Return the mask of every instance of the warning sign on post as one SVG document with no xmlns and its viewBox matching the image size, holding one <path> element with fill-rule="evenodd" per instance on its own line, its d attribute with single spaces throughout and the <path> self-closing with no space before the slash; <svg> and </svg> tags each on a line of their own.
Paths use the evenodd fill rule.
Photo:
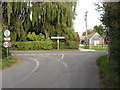
<svg viewBox="0 0 120 90">
<path fill-rule="evenodd" d="M 107 44 L 111 44 L 111 40 L 110 36 L 106 36 L 104 39 L 105 43 Z"/>
<path fill-rule="evenodd" d="M 6 41 L 4 41 L 3 46 L 5 48 L 9 48 L 10 46 L 10 42 Z"/>
</svg>

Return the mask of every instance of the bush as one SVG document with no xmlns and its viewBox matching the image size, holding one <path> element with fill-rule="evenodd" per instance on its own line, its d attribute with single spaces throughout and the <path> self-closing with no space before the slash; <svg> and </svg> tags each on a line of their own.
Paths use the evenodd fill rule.
<svg viewBox="0 0 120 90">
<path fill-rule="evenodd" d="M 38 34 L 40 35 L 36 35 L 35 32 L 30 33 L 30 31 L 27 36 L 29 39 L 29 40 L 34 41 L 44 41 L 45 40 L 45 36 L 41 33 Z"/>
<path fill-rule="evenodd" d="M 20 42 L 11 42 L 11 49 L 14 50 L 48 50 L 52 49 L 52 41 L 49 39 L 44 40 L 46 41 L 34 41 Z"/>
<path fill-rule="evenodd" d="M 78 49 L 79 47 L 79 42 L 72 41 L 68 41 L 66 42 L 60 42 L 60 49 Z M 57 47 L 57 42 L 54 42 L 53 44 L 53 48 L 56 49 Z"/>
<path fill-rule="evenodd" d="M 79 42 L 71 41 L 67 41 L 68 47 L 70 49 L 78 49 L 79 47 Z"/>
<path fill-rule="evenodd" d="M 100 57 L 99 57 L 97 61 L 97 65 L 99 66 L 99 70 L 100 78 L 102 82 L 103 86 L 102 88 L 117 88 L 119 84 L 118 85 L 119 80 L 118 79 L 118 75 L 116 67 L 117 67 L 117 62 L 116 64 L 115 60 L 109 60 L 111 61 L 107 62 L 107 56 L 102 56 Z"/>
</svg>

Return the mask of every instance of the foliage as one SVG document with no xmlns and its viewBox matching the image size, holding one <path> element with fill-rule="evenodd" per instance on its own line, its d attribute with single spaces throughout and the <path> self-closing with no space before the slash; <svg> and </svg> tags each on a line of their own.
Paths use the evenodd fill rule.
<svg viewBox="0 0 120 90">
<path fill-rule="evenodd" d="M 33 33 L 32 31 L 32 34 L 29 32 L 27 36 L 29 39 L 29 40 L 36 41 L 37 41 L 37 36 L 34 31 Z"/>
<path fill-rule="evenodd" d="M 1 65 L 3 66 L 0 66 L 2 69 L 9 67 L 16 63 L 18 61 L 15 57 L 11 56 L 8 56 L 8 57 L 0 60 L 2 63 L 3 64 L 0 64 Z"/>
<path fill-rule="evenodd" d="M 79 42 L 71 41 L 67 41 L 68 47 L 70 49 L 78 49 L 79 47 Z"/>
<path fill-rule="evenodd" d="M 27 40 L 26 35 L 30 32 L 34 32 L 38 35 L 39 33 L 43 33 L 41 34 L 45 35 L 45 38 L 48 38 L 52 36 L 58 36 L 56 35 L 65 36 L 66 38 L 66 40 L 74 40 L 73 20 L 74 18 L 76 6 L 76 3 L 72 2 L 36 2 L 31 5 L 33 6 L 30 6 L 30 2 L 3 2 L 2 5 L 3 13 L 2 11 L 4 22 L 3 27 L 4 31 L 6 29 L 10 29 L 11 31 L 12 41 L 25 41 Z M 35 39 L 30 39 L 33 40 Z"/>
<path fill-rule="evenodd" d="M 73 41 L 68 41 L 66 42 L 60 42 L 60 49 L 78 49 L 79 47 L 79 42 Z M 53 44 L 53 48 L 56 49 L 57 49 L 57 43 L 55 41 Z"/>
<path fill-rule="evenodd" d="M 48 50 L 52 49 L 52 42 L 49 38 L 44 41 L 34 41 L 20 42 L 11 42 L 12 46 L 11 49 L 14 50 Z"/>
<path fill-rule="evenodd" d="M 75 40 L 73 41 L 80 42 L 80 38 L 78 32 L 76 32 L 74 33 L 75 37 Z"/>
<path fill-rule="evenodd" d="M 101 85 L 102 84 L 104 85 L 100 88 L 118 88 L 118 73 L 116 71 L 116 64 L 117 64 L 115 60 L 111 60 L 108 64 L 107 61 L 107 56 L 101 56 L 103 57 L 99 57 L 97 61 L 97 64 L 99 67 L 100 78 L 102 81 Z"/>
<path fill-rule="evenodd" d="M 98 27 L 97 25 L 95 26 L 94 27 L 95 32 L 98 32 L 100 35 L 101 36 L 105 35 L 103 26 L 99 25 Z"/>
<path fill-rule="evenodd" d="M 87 34 L 90 34 L 96 31 L 92 30 L 87 30 Z M 82 36 L 85 36 L 86 34 L 86 32 L 83 32 Z"/>
<path fill-rule="evenodd" d="M 115 72 L 113 70 L 113 73 L 118 73 L 117 75 L 119 75 L 120 73 L 120 59 L 119 61 L 120 55 L 120 46 L 119 48 L 120 44 L 120 32 L 119 34 L 120 30 L 120 17 L 119 19 L 120 13 L 120 2 L 106 2 L 102 4 L 102 8 L 98 3 L 98 10 L 99 12 L 101 8 L 102 9 L 104 13 L 102 15 L 101 20 L 104 25 L 105 25 L 106 31 L 106 33 L 109 37 L 110 35 L 111 40 L 111 44 L 109 45 L 110 49 L 109 48 L 110 56 L 110 60 L 109 64 L 111 61 L 115 62 L 114 67 L 116 68 Z M 118 84 L 117 87 L 120 87 L 120 75 L 119 78 L 119 82 L 116 84 Z"/>
<path fill-rule="evenodd" d="M 41 33 L 38 35 L 35 34 L 35 32 L 30 33 L 30 31 L 27 36 L 29 40 L 34 41 L 44 41 L 45 40 L 45 36 Z"/>
</svg>

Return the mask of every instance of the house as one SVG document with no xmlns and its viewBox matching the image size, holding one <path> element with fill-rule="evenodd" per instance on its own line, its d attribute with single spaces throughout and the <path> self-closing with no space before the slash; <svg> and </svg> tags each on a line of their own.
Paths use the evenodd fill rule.
<svg viewBox="0 0 120 90">
<path fill-rule="evenodd" d="M 101 37 L 100 34 L 99 34 L 96 32 L 92 33 L 87 35 L 88 43 L 89 41 L 89 46 L 95 45 L 93 46 L 102 45 L 104 42 L 104 37 Z M 83 37 L 80 37 L 80 43 L 85 45 L 86 41 L 85 43 L 86 37 L 85 36 L 81 36 Z"/>
</svg>

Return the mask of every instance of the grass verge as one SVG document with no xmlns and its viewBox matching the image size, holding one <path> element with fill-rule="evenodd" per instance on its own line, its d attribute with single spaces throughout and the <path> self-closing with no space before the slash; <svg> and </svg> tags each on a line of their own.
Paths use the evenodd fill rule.
<svg viewBox="0 0 120 90">
<path fill-rule="evenodd" d="M 92 46 L 91 49 L 98 50 L 107 50 L 107 45 L 105 45 L 104 48 L 101 46 Z"/>
<path fill-rule="evenodd" d="M 4 69 L 10 67 L 14 65 L 18 62 L 20 61 L 15 57 L 11 56 L 6 57 L 8 58 L 2 59 L 0 60 L 1 64 L 0 65 L 0 69 Z"/>
<path fill-rule="evenodd" d="M 100 82 L 101 88 L 117 88 L 118 86 L 118 74 L 116 69 L 117 63 L 113 60 L 112 60 L 108 62 L 107 61 L 107 56 L 102 56 L 98 58 L 97 62 L 98 68 L 99 66 L 99 70 Z"/>
<path fill-rule="evenodd" d="M 56 50 L 58 49 L 54 49 L 52 50 L 10 50 L 11 52 L 14 51 L 12 52 L 17 51 L 35 51 L 48 52 L 55 52 L 53 51 L 57 52 L 68 51 L 81 51 L 78 49 L 64 49 Z"/>
<path fill-rule="evenodd" d="M 93 46 L 89 49 L 98 50 L 107 50 L 107 45 L 105 45 L 103 49 L 102 46 Z M 85 50 L 85 46 L 80 46 L 80 48 L 84 48 Z"/>
</svg>

